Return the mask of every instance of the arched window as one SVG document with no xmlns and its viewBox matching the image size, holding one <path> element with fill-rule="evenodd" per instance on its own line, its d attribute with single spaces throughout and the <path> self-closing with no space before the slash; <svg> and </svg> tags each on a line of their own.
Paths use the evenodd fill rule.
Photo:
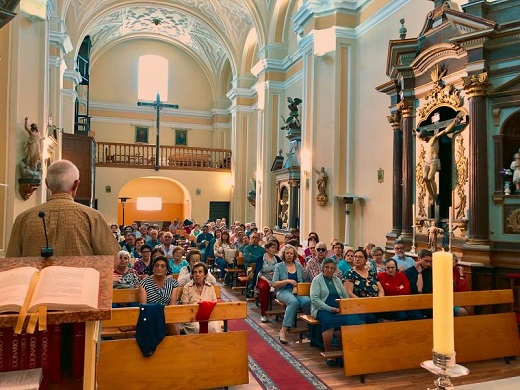
<svg viewBox="0 0 520 390">
<path fill-rule="evenodd" d="M 160 56 L 154 55 L 145 55 L 139 57 L 138 74 L 138 100 L 143 101 L 155 101 L 158 92 L 160 95 L 161 101 L 168 101 L 168 60 Z"/>
</svg>

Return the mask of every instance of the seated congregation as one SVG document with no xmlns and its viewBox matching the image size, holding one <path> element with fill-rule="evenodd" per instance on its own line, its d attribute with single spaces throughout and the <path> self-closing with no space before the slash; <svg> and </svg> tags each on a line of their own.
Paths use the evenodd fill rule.
<svg viewBox="0 0 520 390">
<path fill-rule="evenodd" d="M 313 231 L 309 235 L 305 249 L 300 245 L 298 235 L 287 233 L 281 243 L 268 226 L 259 231 L 254 223 L 242 224 L 238 222 L 228 228 L 225 220 L 218 220 L 201 226 L 186 220 L 181 231 L 177 220 L 164 233 L 152 227 L 128 226 L 120 242 L 123 249 L 114 263 L 114 289 L 129 288 L 138 289 L 137 304 L 157 304 L 166 306 L 198 304 L 200 313 L 217 300 L 215 286 L 220 287 L 219 280 L 226 293 L 241 291 L 249 301 L 260 307 L 260 321 L 267 324 L 270 316 L 283 318 L 278 337 L 280 344 L 290 343 L 290 334 L 299 334 L 300 340 L 307 335 L 312 345 L 322 348 L 326 363 L 331 366 L 342 366 L 342 327 L 347 326 L 428 319 L 432 317 L 432 306 L 397 310 L 361 311 L 353 313 L 341 309 L 341 300 L 391 296 L 405 296 L 432 293 L 432 252 L 422 248 L 414 259 L 405 255 L 403 241 L 396 241 L 393 248 L 395 255 L 383 261 L 385 250 L 372 244 L 356 250 L 332 238 L 329 248 Z M 170 335 L 186 334 L 215 333 L 222 331 L 222 324 L 215 321 L 191 321 L 178 324 L 171 324 L 166 328 Z M 470 290 L 457 258 L 453 255 L 454 292 Z M 473 308 L 460 305 L 453 308 L 456 317 L 472 314 Z M 114 303 L 114 307 L 131 306 L 133 303 Z M 282 310 L 272 310 L 273 303 L 283 306 Z M 298 322 L 309 325 L 303 328 L 298 326 Z"/>
</svg>

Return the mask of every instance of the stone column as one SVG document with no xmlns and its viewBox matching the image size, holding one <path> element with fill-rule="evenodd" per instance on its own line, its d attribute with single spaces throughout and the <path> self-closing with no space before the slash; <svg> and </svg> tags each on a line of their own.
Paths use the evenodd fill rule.
<svg viewBox="0 0 520 390">
<path fill-rule="evenodd" d="M 488 178 L 487 133 L 486 92 L 488 84 L 488 77 L 486 72 L 480 74 L 469 76 L 463 79 L 465 91 L 469 101 L 469 204 L 468 239 L 468 244 L 487 244 L 489 239 Z"/>
<path fill-rule="evenodd" d="M 400 235 L 402 230 L 402 173 L 403 143 L 403 139 L 400 122 L 400 115 L 398 111 L 386 118 L 392 126 L 393 132 L 393 184 L 392 201 L 393 205 L 392 216 L 392 230 L 391 234 L 396 237 Z"/>
<path fill-rule="evenodd" d="M 400 109 L 402 117 L 402 140 L 403 144 L 402 151 L 402 230 L 402 237 L 412 237 L 412 212 L 414 177 L 413 152 L 412 132 L 413 130 L 413 103 L 409 101 L 403 101 L 400 105 Z"/>
</svg>

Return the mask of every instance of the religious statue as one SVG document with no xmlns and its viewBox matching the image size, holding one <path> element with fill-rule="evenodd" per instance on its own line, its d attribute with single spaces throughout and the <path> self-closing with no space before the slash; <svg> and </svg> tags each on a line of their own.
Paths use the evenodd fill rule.
<svg viewBox="0 0 520 390">
<path fill-rule="evenodd" d="M 288 225 L 288 218 L 289 206 L 288 201 L 286 201 L 282 199 L 280 199 L 281 210 L 279 216 L 282 223 L 282 229 L 287 229 Z"/>
<path fill-rule="evenodd" d="M 437 250 L 437 236 L 440 234 L 444 234 L 444 230 L 436 226 L 436 222 L 432 220 L 431 225 L 431 226 L 427 228 L 428 240 L 428 246 L 429 250 L 433 252 Z"/>
<path fill-rule="evenodd" d="M 299 118 L 299 114 L 298 107 L 302 101 L 300 98 L 295 98 L 294 100 L 290 97 L 288 97 L 287 100 L 289 104 L 288 107 L 290 111 L 289 117 L 285 119 L 282 115 L 285 125 L 281 127 L 281 131 L 282 130 L 300 129 L 301 126 Z"/>
<path fill-rule="evenodd" d="M 41 134 L 36 123 L 32 123 L 29 128 L 28 123 L 28 117 L 25 117 L 25 129 L 29 136 L 25 145 L 25 163 L 26 167 L 30 170 L 37 171 L 41 171 L 41 166 L 43 147 L 43 141 L 45 138 L 45 136 Z"/>
<path fill-rule="evenodd" d="M 514 161 L 512 162 L 510 167 L 513 172 L 513 176 L 512 180 L 516 187 L 516 192 L 520 193 L 520 150 L 519 148 L 519 152 L 514 154 Z"/>
<path fill-rule="evenodd" d="M 444 130 L 432 135 L 425 135 L 424 139 L 426 143 L 426 155 L 427 159 L 424 168 L 423 177 L 429 196 L 431 205 L 435 203 L 437 199 L 437 185 L 435 179 L 436 173 L 441 170 L 441 164 L 439 156 L 439 140 L 442 136 L 454 132 L 454 127 L 460 123 L 466 115 L 460 111 L 459 112 L 451 124 L 447 126 Z"/>
<path fill-rule="evenodd" d="M 328 175 L 325 171 L 324 167 L 321 167 L 321 170 L 314 169 L 316 170 L 314 171 L 318 174 L 317 183 L 318 191 L 320 195 L 326 195 L 326 188 L 328 181 Z"/>
</svg>

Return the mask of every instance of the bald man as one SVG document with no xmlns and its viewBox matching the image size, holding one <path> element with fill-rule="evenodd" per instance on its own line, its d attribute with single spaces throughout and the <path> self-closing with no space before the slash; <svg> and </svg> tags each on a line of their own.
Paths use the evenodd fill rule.
<svg viewBox="0 0 520 390">
<path fill-rule="evenodd" d="M 96 210 L 73 201 L 79 185 L 79 171 L 73 163 L 67 160 L 59 160 L 50 165 L 47 171 L 46 184 L 52 194 L 49 200 L 20 214 L 15 220 L 6 254 L 6 257 L 40 256 L 41 248 L 46 246 L 42 220 L 38 215 L 40 211 L 44 212 L 49 242 L 49 246 L 53 248 L 55 256 L 110 255 L 115 255 L 121 249 L 102 214 Z"/>
</svg>

